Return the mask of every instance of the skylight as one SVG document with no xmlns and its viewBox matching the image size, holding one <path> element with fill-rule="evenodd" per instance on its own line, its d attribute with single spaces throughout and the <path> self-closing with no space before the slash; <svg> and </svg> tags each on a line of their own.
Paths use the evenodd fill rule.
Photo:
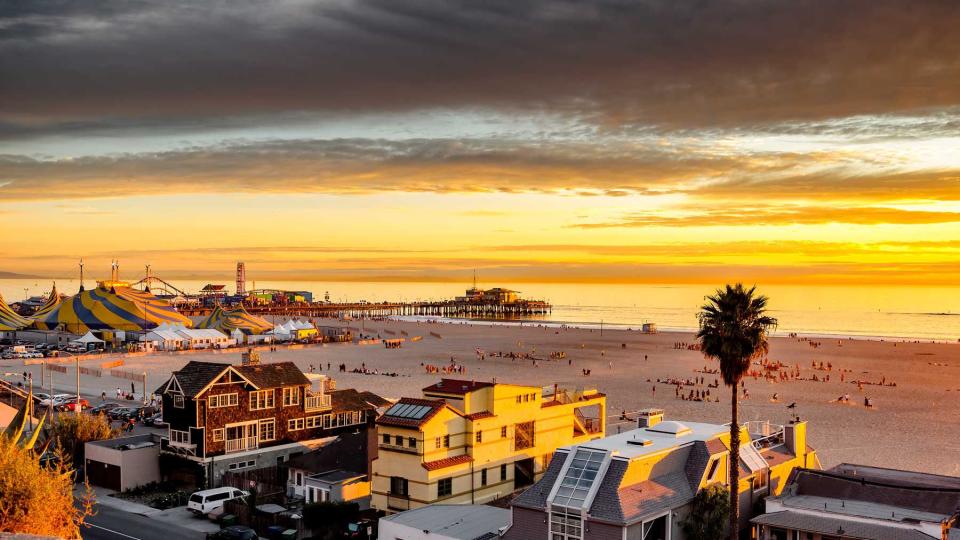
<svg viewBox="0 0 960 540">
<path fill-rule="evenodd" d="M 578 448 L 572 458 L 561 481 L 554 498 L 552 504 L 563 507 L 580 510 L 585 508 L 587 500 L 606 456 L 606 451 Z"/>
</svg>

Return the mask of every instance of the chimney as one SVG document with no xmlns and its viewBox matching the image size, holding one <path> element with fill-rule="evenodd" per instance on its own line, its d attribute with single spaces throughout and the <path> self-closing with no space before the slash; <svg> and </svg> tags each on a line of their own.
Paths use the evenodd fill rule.
<svg viewBox="0 0 960 540">
<path fill-rule="evenodd" d="M 638 413 L 638 428 L 650 428 L 660 423 L 663 419 L 664 413 L 663 409 L 651 408 L 639 410 Z"/>
<path fill-rule="evenodd" d="M 806 421 L 792 421 L 784 427 L 784 440 L 787 447 L 796 457 L 803 457 L 806 453 L 806 429 L 807 425 Z M 806 467 L 806 460 L 804 456 L 803 462 L 803 466 Z"/>
</svg>

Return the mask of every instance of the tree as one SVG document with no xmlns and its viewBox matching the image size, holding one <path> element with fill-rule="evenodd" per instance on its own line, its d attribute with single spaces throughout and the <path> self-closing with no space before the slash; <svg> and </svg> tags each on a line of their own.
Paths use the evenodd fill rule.
<svg viewBox="0 0 960 540">
<path fill-rule="evenodd" d="M 698 492 L 693 501 L 690 513 L 681 524 L 685 537 L 690 540 L 712 540 L 723 537 L 729 516 L 730 504 L 728 488 L 721 484 L 715 484 Z"/>
<path fill-rule="evenodd" d="M 0 531 L 66 538 L 79 538 L 81 526 L 85 517 L 92 514 L 93 496 L 88 485 L 79 509 L 74 503 L 73 484 L 73 470 L 58 456 L 41 464 L 43 449 L 35 450 L 39 426 L 29 438 L 23 437 L 26 420 L 26 405 L 24 405 L 12 423 L 0 437 Z"/>
<path fill-rule="evenodd" d="M 77 414 L 60 414 L 52 424 L 50 437 L 62 451 L 64 456 L 69 456 L 75 469 L 82 469 L 84 462 L 84 446 L 86 442 L 113 438 L 119 435 L 119 429 L 112 428 L 109 423 L 103 415 Z"/>
<path fill-rule="evenodd" d="M 738 384 L 748 371 L 752 361 L 766 354 L 768 350 L 767 334 L 776 325 L 778 320 L 766 315 L 767 296 L 756 295 L 756 287 L 746 289 L 739 283 L 732 286 L 728 284 L 707 298 L 699 314 L 699 330 L 697 336 L 704 356 L 719 360 L 722 379 L 731 389 L 730 456 L 730 539 L 737 540 L 739 532 L 739 461 L 740 427 L 738 420 Z"/>
</svg>

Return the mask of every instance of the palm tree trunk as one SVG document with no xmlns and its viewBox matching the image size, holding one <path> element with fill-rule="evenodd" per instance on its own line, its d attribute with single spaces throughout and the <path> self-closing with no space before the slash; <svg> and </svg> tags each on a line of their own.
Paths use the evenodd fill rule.
<svg viewBox="0 0 960 540">
<path fill-rule="evenodd" d="M 739 540 L 739 457 L 740 431 L 738 419 L 738 403 L 737 394 L 739 385 L 735 383 L 732 387 L 731 398 L 730 448 L 730 462 L 729 466 L 730 490 L 730 521 L 729 525 L 730 531 L 730 540 Z"/>
</svg>

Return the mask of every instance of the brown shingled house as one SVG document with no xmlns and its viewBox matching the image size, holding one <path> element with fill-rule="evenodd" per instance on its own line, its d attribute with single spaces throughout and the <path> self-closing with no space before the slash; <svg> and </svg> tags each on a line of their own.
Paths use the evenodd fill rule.
<svg viewBox="0 0 960 540">
<path fill-rule="evenodd" d="M 162 455 L 167 455 L 164 473 L 189 482 L 192 475 L 198 485 L 216 486 L 224 472 L 279 465 L 292 455 L 305 453 L 321 444 L 323 438 L 370 427 L 376 416 L 374 407 L 356 396 L 355 390 L 328 391 L 312 388 L 309 379 L 291 362 L 239 365 L 192 361 L 174 374 L 155 392 L 162 396 L 164 419 L 169 425 L 168 437 L 163 440 Z M 185 467 L 175 467 L 177 462 Z"/>
</svg>

